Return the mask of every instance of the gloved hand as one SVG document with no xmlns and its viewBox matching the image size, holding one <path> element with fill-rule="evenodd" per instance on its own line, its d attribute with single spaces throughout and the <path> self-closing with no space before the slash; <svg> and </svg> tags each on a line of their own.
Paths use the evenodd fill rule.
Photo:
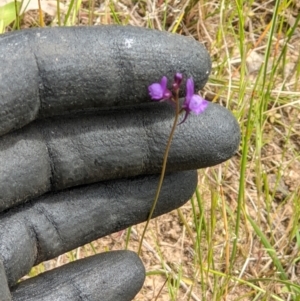
<svg viewBox="0 0 300 301">
<path fill-rule="evenodd" d="M 146 220 L 152 204 L 162 165 L 163 156 L 174 117 L 174 109 L 166 103 L 151 103 L 146 87 L 166 75 L 170 82 L 176 72 L 181 72 L 186 77 L 193 77 L 197 89 L 203 87 L 209 75 L 211 63 L 208 55 L 203 46 L 189 38 L 156 31 L 133 27 L 101 26 L 26 30 L 0 36 L 0 258 L 0 300 L 107 300 L 122 301 L 131 300 L 143 285 L 145 274 L 143 264 L 135 253 L 127 251 L 108 252 L 77 261 L 16 284 L 18 280 L 37 264 L 101 237 Z M 191 197 L 197 184 L 197 169 L 221 163 L 233 155 L 239 143 L 239 127 L 231 113 L 219 105 L 210 103 L 205 112 L 198 116 L 189 115 L 188 119 L 176 129 L 168 160 L 166 176 L 154 216 L 158 216 L 181 206 Z"/>
</svg>

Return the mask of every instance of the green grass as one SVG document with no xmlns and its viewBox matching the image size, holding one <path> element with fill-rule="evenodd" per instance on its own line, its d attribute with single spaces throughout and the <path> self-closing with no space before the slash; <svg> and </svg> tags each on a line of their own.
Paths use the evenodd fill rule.
<svg viewBox="0 0 300 301">
<path fill-rule="evenodd" d="M 284 0 L 271 3 L 260 1 L 225 0 L 221 1 L 182 1 L 178 4 L 173 1 L 136 1 L 126 4 L 115 1 L 105 1 L 106 5 L 100 11 L 95 1 L 72 1 L 65 8 L 57 2 L 58 11 L 46 25 L 109 24 L 129 24 L 159 29 L 191 36 L 204 42 L 213 59 L 213 69 L 208 83 L 202 93 L 209 99 L 225 106 L 233 112 L 240 124 L 242 137 L 240 148 L 236 156 L 222 165 L 199 171 L 199 186 L 192 200 L 179 210 L 151 222 L 143 246 L 143 258 L 146 263 L 147 275 L 146 284 L 135 300 L 141 300 L 150 294 L 159 300 L 300 300 L 300 283 L 299 279 L 300 245 L 299 223 L 300 217 L 300 191 L 299 184 L 300 162 L 299 140 L 300 88 L 299 15 L 294 1 Z M 137 240 L 142 232 L 143 224 L 130 228 L 124 238 L 106 237 L 78 251 L 62 255 L 62 262 L 66 262 L 95 253 L 117 248 L 126 248 L 137 250 Z M 25 15 L 15 16 L 20 5 L 14 3 L 0 9 L 0 32 L 33 26 L 44 26 L 40 17 L 29 23 Z M 30 277 L 45 270 L 44 265 L 32 269 Z M 172 226 L 166 227 L 166 219 Z M 258 64 L 253 71 L 254 63 Z"/>
</svg>

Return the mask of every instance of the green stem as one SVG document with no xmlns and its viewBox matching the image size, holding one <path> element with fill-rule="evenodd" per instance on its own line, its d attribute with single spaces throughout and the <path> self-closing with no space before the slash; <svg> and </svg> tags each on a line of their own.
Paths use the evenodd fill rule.
<svg viewBox="0 0 300 301">
<path fill-rule="evenodd" d="M 194 246 L 196 242 L 195 241 L 194 237 L 193 232 L 189 226 L 180 208 L 178 208 L 177 211 L 179 217 L 181 221 L 184 225 L 187 230 L 188 233 L 192 241 L 192 242 Z"/>
<path fill-rule="evenodd" d="M 58 26 L 61 26 L 61 15 L 60 8 L 60 4 L 59 0 L 57 0 L 57 12 Z"/>
<path fill-rule="evenodd" d="M 156 207 L 157 203 L 161 190 L 165 174 L 167 161 L 170 148 L 171 144 L 178 121 L 179 113 L 179 100 L 178 93 L 177 91 L 175 100 L 176 104 L 176 112 L 173 124 L 166 148 L 164 153 L 164 157 L 161 174 L 160 177 L 159 184 L 158 184 L 155 196 L 149 215 L 141 237 L 140 244 L 139 242 L 138 254 L 140 257 L 141 253 L 142 245 L 145 234 L 154 211 Z"/>
</svg>

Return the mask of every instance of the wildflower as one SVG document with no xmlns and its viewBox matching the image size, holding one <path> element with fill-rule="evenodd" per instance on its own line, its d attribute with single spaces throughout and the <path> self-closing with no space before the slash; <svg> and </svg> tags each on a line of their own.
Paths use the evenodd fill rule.
<svg viewBox="0 0 300 301">
<path fill-rule="evenodd" d="M 176 104 L 179 105 L 179 89 L 183 79 L 183 75 L 180 73 L 176 73 L 174 77 L 174 81 L 172 87 L 173 94 L 167 87 L 167 77 L 163 76 L 160 82 L 151 84 L 148 88 L 149 94 L 152 100 L 163 101 L 169 102 L 172 106 L 176 107 Z M 192 78 L 188 78 L 186 82 L 186 96 L 182 105 L 180 112 L 185 111 L 185 115 L 183 119 L 179 124 L 183 123 L 191 112 L 197 115 L 201 113 L 206 109 L 208 105 L 208 101 L 207 101 L 200 96 L 194 93 L 194 83 Z"/>
<path fill-rule="evenodd" d="M 156 100 L 160 101 L 161 100 L 169 99 L 173 96 L 172 95 L 171 91 L 167 89 L 167 80 L 166 76 L 163 76 L 160 82 L 161 83 L 155 83 L 151 84 L 148 88 L 149 94 L 152 100 Z"/>
<path fill-rule="evenodd" d="M 201 113 L 206 109 L 208 105 L 208 101 L 207 101 L 200 96 L 196 94 L 194 94 L 194 83 L 192 78 L 189 78 L 186 83 L 186 96 L 184 102 L 182 106 L 182 109 L 186 111 L 186 112 L 185 116 L 183 120 L 180 124 L 184 122 L 189 114 L 192 112 L 196 114 L 197 115 Z"/>
</svg>

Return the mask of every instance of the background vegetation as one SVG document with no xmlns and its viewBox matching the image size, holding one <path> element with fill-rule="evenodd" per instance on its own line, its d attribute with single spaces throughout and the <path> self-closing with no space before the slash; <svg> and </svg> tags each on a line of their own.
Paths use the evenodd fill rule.
<svg viewBox="0 0 300 301">
<path fill-rule="evenodd" d="M 300 4 L 299 0 L 266 1 L 218 0 L 183 0 L 131 1 L 127 0 L 113 1 L 81 0 L 60 1 L 34 0 L 21 2 L 0 0 L 0 33 L 32 27 L 113 24 L 140 26 L 164 30 L 192 37 L 205 45 L 212 57 L 213 67 L 209 81 L 202 93 L 208 100 L 219 103 L 232 111 L 240 124 L 242 136 L 240 148 L 232 159 L 216 167 L 199 170 L 199 185 L 193 198 L 182 208 L 152 221 L 143 244 L 142 258 L 146 267 L 147 275 L 144 287 L 134 300 L 300 300 L 300 234 L 299 229 L 300 203 L 300 105 Z M 137 225 L 123 233 L 117 233 L 101 239 L 33 268 L 28 277 L 68 262 L 102 251 L 128 248 L 136 251 L 144 225 Z"/>
</svg>

